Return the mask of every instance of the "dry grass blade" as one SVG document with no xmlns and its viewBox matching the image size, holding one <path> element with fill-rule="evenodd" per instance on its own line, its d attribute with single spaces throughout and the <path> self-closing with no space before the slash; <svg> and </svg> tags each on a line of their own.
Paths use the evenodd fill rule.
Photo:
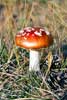
<svg viewBox="0 0 67 100">
<path fill-rule="evenodd" d="M 46 87 L 50 92 L 50 89 L 46 81 L 47 76 L 49 73 L 51 66 L 53 58 L 52 53 L 53 52 L 49 52 L 46 58 L 47 60 L 48 58 L 48 68 L 46 72 L 45 76 L 42 76 L 42 82 L 40 88 L 43 86 L 44 83 Z"/>
<path fill-rule="evenodd" d="M 28 98 L 19 98 L 14 100 L 33 100 L 37 99 L 38 100 L 43 100 L 40 98 L 35 98 L 32 97 Z"/>
<path fill-rule="evenodd" d="M 49 73 L 51 66 L 53 58 L 52 53 L 53 52 L 49 52 L 47 57 L 48 61 L 48 68 L 45 75 L 44 79 L 44 81 Z"/>
<path fill-rule="evenodd" d="M 52 91 L 40 88 L 34 87 L 35 88 L 41 92 L 42 93 L 44 93 L 45 92 L 50 94 L 57 98 L 59 100 L 60 100 L 58 96 L 54 93 Z"/>
<path fill-rule="evenodd" d="M 0 86 L 0 90 L 2 90 L 5 83 L 9 81 L 8 80 L 7 78 Z"/>
<path fill-rule="evenodd" d="M 34 1 L 31 6 L 32 7 L 28 6 L 30 7 L 30 11 L 26 11 L 27 10 L 26 7 L 26 1 L 25 4 L 25 10 L 24 9 L 25 13 L 26 20 L 23 24 L 23 28 L 24 27 L 28 26 L 30 19 L 32 15 L 32 13 L 34 10 Z M 29 9 L 29 8 L 28 7 L 28 9 Z"/>
<path fill-rule="evenodd" d="M 52 56 L 52 53 L 54 54 L 55 52 L 59 54 L 62 52 L 59 53 L 60 50 L 62 45 L 63 44 L 65 43 L 67 47 L 67 7 L 67 0 L 5 0 L 0 0 L 0 8 L 3 7 L 3 9 L 0 9 L 0 55 L 1 53 L 0 58 L 0 100 L 2 100 L 2 96 L 4 100 L 41 100 L 48 97 L 48 98 L 53 99 L 53 97 L 57 98 L 57 100 L 60 100 L 58 96 L 58 92 L 60 88 L 55 92 L 54 90 L 52 93 L 53 87 L 48 83 L 48 79 L 50 83 L 51 82 L 59 87 L 61 85 L 58 85 L 57 80 L 57 79 L 55 80 L 54 77 L 55 74 L 57 74 L 57 73 L 53 74 L 52 70 L 59 73 L 57 76 L 59 76 L 58 79 L 62 86 L 63 75 L 62 75 L 63 73 L 65 77 L 66 78 L 67 67 L 66 69 L 67 64 L 65 62 L 62 64 L 61 65 L 60 71 L 58 71 L 58 68 L 51 70 L 51 63 L 53 66 L 52 61 L 54 56 Z M 55 40 L 53 46 L 53 48 L 49 48 L 48 50 L 48 48 L 41 52 L 42 57 L 41 61 L 42 61 L 40 66 L 42 66 L 41 69 L 42 67 L 43 72 L 39 74 L 37 73 L 29 73 L 28 68 L 29 57 L 29 53 L 24 49 L 16 48 L 15 43 L 15 38 L 16 32 L 17 32 L 22 28 L 26 27 L 28 26 L 37 26 L 42 27 L 42 26 L 47 28 L 49 32 L 53 34 Z M 46 54 L 49 53 L 48 54 L 45 60 L 45 55 L 42 54 L 42 52 L 45 52 L 47 49 Z M 67 84 L 66 85 L 65 83 L 66 86 L 62 88 L 63 92 L 65 92 L 66 91 Z M 51 74 L 53 75 L 52 77 L 54 80 L 53 79 L 53 81 L 49 79 Z M 46 59 L 48 60 L 48 65 L 44 64 Z M 48 52 L 49 51 L 49 49 L 53 51 L 54 52 Z M 67 83 L 66 79 L 65 78 L 65 82 Z M 59 77 L 61 77 L 61 81 L 60 79 Z M 61 75 L 60 73 L 62 72 L 62 74 Z M 47 2 L 45 3 L 44 1 L 45 1 Z M 66 42 L 63 41 L 65 40 Z M 44 71 L 46 71 L 46 74 L 45 72 Z M 5 96 L 2 95 L 4 94 Z M 45 74 L 44 76 L 44 72 Z M 54 81 L 54 83 L 52 82 Z"/>
<path fill-rule="evenodd" d="M 9 57 L 7 61 L 7 64 L 11 62 L 10 61 L 14 53 L 14 48 L 15 50 L 14 46 L 13 49 L 12 49 Z"/>
</svg>

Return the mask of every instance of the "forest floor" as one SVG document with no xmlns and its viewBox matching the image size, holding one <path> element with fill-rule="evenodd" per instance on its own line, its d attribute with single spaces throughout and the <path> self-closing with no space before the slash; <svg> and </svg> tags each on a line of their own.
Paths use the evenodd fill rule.
<svg viewBox="0 0 67 100">
<path fill-rule="evenodd" d="M 67 100 L 67 58 L 66 60 L 67 54 L 67 0 L 0 0 L 0 100 Z M 20 30 L 25 27 L 34 27 L 34 26 L 38 27 L 42 27 L 47 29 L 52 35 L 54 39 L 53 45 L 48 48 L 45 48 L 41 49 L 41 55 L 40 68 L 40 72 L 29 72 L 29 50 L 27 50 L 23 48 L 17 47 L 15 44 L 15 39 L 16 33 Z M 51 66 L 49 67 L 49 63 L 51 61 Z M 52 56 L 53 58 L 52 62 L 51 59 L 51 58 Z"/>
</svg>

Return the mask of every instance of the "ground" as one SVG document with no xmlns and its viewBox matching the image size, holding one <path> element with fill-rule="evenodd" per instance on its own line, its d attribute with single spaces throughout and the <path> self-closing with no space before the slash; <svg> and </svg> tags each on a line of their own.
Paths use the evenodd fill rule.
<svg viewBox="0 0 67 100">
<path fill-rule="evenodd" d="M 67 0 L 0 0 L 0 100 L 67 100 L 67 58 L 66 60 L 67 54 Z M 21 48 L 15 45 L 15 37 L 17 32 L 23 28 L 26 27 L 32 26 L 34 26 L 46 28 L 52 35 L 54 40 L 52 45 L 48 48 L 45 48 L 41 49 L 41 51 L 40 72 L 29 72 L 29 50 L 24 49 L 26 48 Z M 51 65 L 49 69 L 49 60 L 50 62 L 51 60 Z M 52 56 L 53 58 L 52 62 L 51 59 L 51 58 Z"/>
</svg>

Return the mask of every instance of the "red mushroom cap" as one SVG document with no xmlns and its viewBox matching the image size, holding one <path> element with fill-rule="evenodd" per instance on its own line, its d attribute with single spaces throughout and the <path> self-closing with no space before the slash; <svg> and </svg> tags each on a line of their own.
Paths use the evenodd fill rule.
<svg viewBox="0 0 67 100">
<path fill-rule="evenodd" d="M 43 28 L 35 27 L 31 28 L 33 27 L 28 27 L 26 28 L 25 28 L 19 32 L 17 34 L 15 38 L 16 42 L 16 46 L 17 45 L 24 48 L 31 49 L 38 49 L 43 47 L 47 47 L 51 45 L 53 43 L 53 39 L 51 34 L 47 31 L 46 32 Z"/>
</svg>

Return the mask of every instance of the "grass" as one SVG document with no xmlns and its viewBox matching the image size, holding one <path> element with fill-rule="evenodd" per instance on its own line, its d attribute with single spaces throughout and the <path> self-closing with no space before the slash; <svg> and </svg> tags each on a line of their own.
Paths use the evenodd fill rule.
<svg viewBox="0 0 67 100">
<path fill-rule="evenodd" d="M 66 45 L 67 41 L 67 22 L 66 24 L 67 18 L 67 0 L 61 1 L 60 3 L 60 0 L 54 1 L 56 0 L 0 0 L 0 8 L 1 6 L 0 13 L 0 100 L 66 100 L 61 98 L 66 98 L 67 84 L 67 60 L 63 58 L 63 53 L 61 49 L 62 45 Z M 53 35 L 54 39 L 54 42 L 52 46 L 48 48 L 42 49 L 41 54 L 42 57 L 41 62 L 41 73 L 30 72 L 28 71 L 29 61 L 29 50 L 26 50 L 15 45 L 15 36 L 18 31 L 23 28 L 29 26 L 38 26 L 47 28 L 49 32 Z M 52 54 L 53 55 L 57 53 L 61 57 L 62 61 L 61 62 L 61 66 L 54 66 L 53 64 L 53 70 L 52 68 L 50 60 L 51 60 L 51 55 L 49 58 L 50 51 Z M 50 63 L 48 66 L 44 64 L 46 56 L 47 55 L 49 56 L 47 56 Z M 63 82 L 61 81 L 64 80 Z M 63 84 L 64 82 L 64 86 Z"/>
</svg>

